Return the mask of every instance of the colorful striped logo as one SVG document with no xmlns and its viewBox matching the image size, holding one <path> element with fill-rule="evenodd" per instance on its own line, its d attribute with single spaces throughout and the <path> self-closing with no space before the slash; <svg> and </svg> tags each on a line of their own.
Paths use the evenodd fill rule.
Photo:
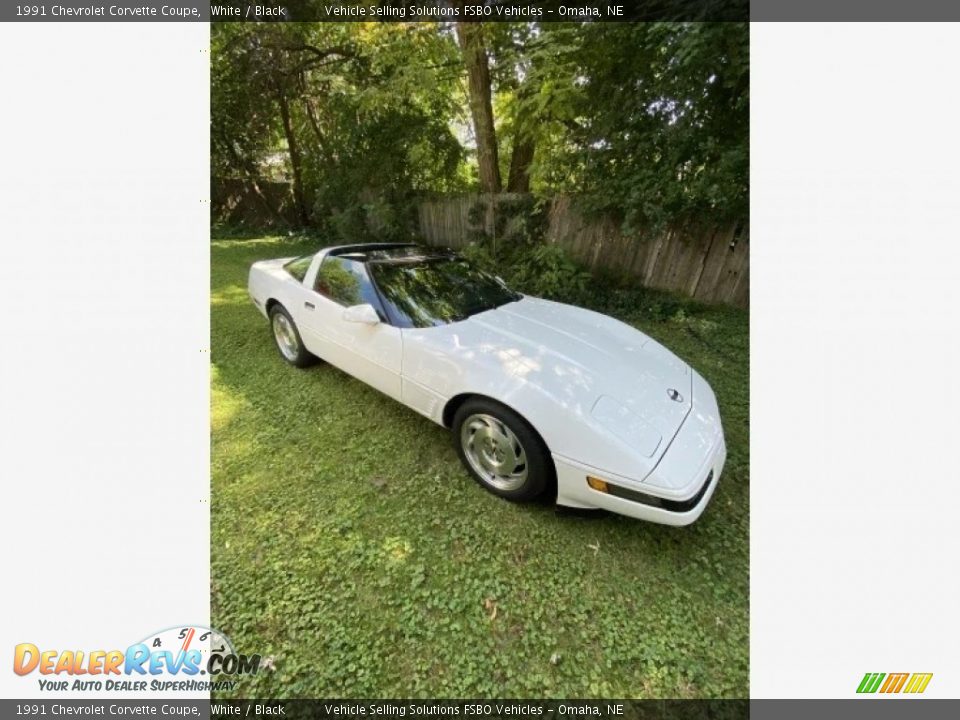
<svg viewBox="0 0 960 720">
<path fill-rule="evenodd" d="M 903 693 L 918 694 L 924 692 L 932 677 L 933 673 L 871 673 L 867 672 L 863 677 L 856 691 L 862 694 L 883 693 L 887 694 L 896 693 Z"/>
</svg>

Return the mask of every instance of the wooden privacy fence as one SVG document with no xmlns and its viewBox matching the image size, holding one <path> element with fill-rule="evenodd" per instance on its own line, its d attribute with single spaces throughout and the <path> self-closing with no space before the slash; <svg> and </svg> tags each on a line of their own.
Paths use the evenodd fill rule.
<svg viewBox="0 0 960 720">
<path fill-rule="evenodd" d="M 693 222 L 671 226 L 658 233 L 629 236 L 621 232 L 619 223 L 611 219 L 586 219 L 574 208 L 570 198 L 561 196 L 550 201 L 547 211 L 546 240 L 566 248 L 574 258 L 591 269 L 634 278 L 645 286 L 682 293 L 704 302 L 728 304 L 746 309 L 749 303 L 749 238 L 746 226 L 737 223 L 717 224 Z M 418 212 L 420 233 L 429 243 L 461 248 L 475 238 L 480 229 L 490 236 L 496 227 L 496 204 L 512 197 L 500 194 L 493 203 L 489 196 L 471 195 L 435 199 L 421 203 Z M 478 212 L 476 208 L 482 202 L 486 204 L 486 212 Z"/>
<path fill-rule="evenodd" d="M 745 309 L 749 302 L 749 238 L 746 224 L 730 223 L 689 222 L 673 225 L 657 233 L 645 233 L 635 236 L 623 234 L 617 221 L 608 218 L 586 219 L 575 208 L 569 197 L 559 196 L 548 201 L 545 236 L 548 242 L 555 243 L 569 251 L 573 257 L 593 271 L 610 273 L 635 279 L 644 286 L 678 292 L 708 303 L 724 303 Z M 477 236 L 478 230 L 492 236 L 504 218 L 516 216 L 516 207 L 529 197 L 506 194 L 487 196 L 474 194 L 441 197 L 420 202 L 417 209 L 419 233 L 428 243 L 462 248 Z M 214 178 L 211 187 L 213 217 L 216 222 L 257 227 L 293 226 L 297 223 L 289 183 L 261 180 Z M 371 231 L 376 234 L 375 222 L 368 218 Z M 497 223 L 497 212 L 503 216 Z"/>
<path fill-rule="evenodd" d="M 232 226 L 244 226 L 268 228 L 294 225 L 297 221 L 292 191 L 289 183 L 264 179 L 238 178 L 227 178 L 215 177 L 211 183 L 211 208 L 213 221 Z"/>
</svg>

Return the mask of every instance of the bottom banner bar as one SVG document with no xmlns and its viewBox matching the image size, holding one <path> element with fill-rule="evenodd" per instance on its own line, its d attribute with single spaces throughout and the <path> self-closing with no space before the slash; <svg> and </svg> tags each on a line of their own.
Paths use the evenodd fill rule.
<svg viewBox="0 0 960 720">
<path fill-rule="evenodd" d="M 116 699 L 0 700 L 0 718 L 46 718 L 145 717 L 220 720 L 239 718 L 311 720 L 440 720 L 450 718 L 474 720 L 568 720 L 583 718 L 602 720 L 799 720 L 857 720 L 861 718 L 875 720 L 935 720 L 960 717 L 960 700 L 913 699 L 888 701 L 873 697 L 844 700 L 528 700 L 282 700 L 261 699 L 241 700 L 120 700 Z"/>
</svg>

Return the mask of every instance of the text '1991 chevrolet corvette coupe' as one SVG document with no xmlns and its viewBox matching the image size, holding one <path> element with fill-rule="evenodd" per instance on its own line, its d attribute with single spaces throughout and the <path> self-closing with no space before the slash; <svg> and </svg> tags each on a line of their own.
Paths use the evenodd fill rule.
<svg viewBox="0 0 960 720">
<path fill-rule="evenodd" d="M 300 368 L 320 358 L 453 431 L 457 452 L 470 474 L 491 493 L 512 500 L 527 500 L 555 490 L 559 506 L 601 509 L 659 523 L 685 526 L 700 517 L 716 487 L 727 454 L 715 394 L 699 374 L 657 342 L 622 322 L 589 310 L 519 294 L 450 251 L 407 244 L 364 244 L 329 248 L 307 256 L 256 262 L 249 273 L 249 292 L 254 303 L 269 320 L 281 358 Z"/>
</svg>

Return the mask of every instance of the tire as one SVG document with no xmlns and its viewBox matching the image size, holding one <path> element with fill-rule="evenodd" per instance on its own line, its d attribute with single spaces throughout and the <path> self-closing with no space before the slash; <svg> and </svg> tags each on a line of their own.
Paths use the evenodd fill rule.
<svg viewBox="0 0 960 720">
<path fill-rule="evenodd" d="M 282 359 L 295 367 L 304 368 L 316 362 L 316 357 L 305 349 L 299 332 L 292 318 L 285 308 L 278 303 L 271 307 L 269 314 L 271 329 L 275 344 Z"/>
<path fill-rule="evenodd" d="M 456 412 L 452 424 L 455 447 L 462 463 L 474 479 L 488 491 L 500 497 L 514 501 L 532 500 L 543 494 L 555 477 L 555 469 L 550 454 L 541 438 L 528 422 L 506 406 L 489 399 L 477 397 L 467 400 Z"/>
</svg>

